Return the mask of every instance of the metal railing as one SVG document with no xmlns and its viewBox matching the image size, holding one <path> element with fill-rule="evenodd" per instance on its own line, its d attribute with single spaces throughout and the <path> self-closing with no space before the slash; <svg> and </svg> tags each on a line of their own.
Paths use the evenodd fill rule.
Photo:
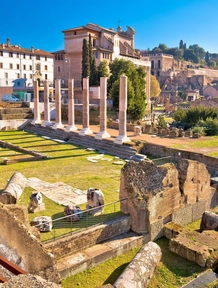
<svg viewBox="0 0 218 288">
<path fill-rule="evenodd" d="M 158 166 L 163 165 L 167 163 L 174 162 L 174 160 L 172 156 L 168 156 L 164 157 L 153 159 L 151 160 Z"/>
<path fill-rule="evenodd" d="M 124 198 L 117 201 L 104 205 L 94 208 L 85 210 L 66 216 L 54 219 L 51 221 L 43 221 L 42 223 L 32 226 L 42 231 L 46 225 L 52 228 L 50 232 L 41 232 L 41 239 L 43 243 L 57 240 L 57 239 L 80 232 L 80 231 L 88 229 L 88 228 L 100 225 L 105 222 L 113 220 L 124 214 L 120 210 L 120 202 L 127 200 L 127 198 Z M 96 211 L 98 208 L 98 212 Z"/>
</svg>

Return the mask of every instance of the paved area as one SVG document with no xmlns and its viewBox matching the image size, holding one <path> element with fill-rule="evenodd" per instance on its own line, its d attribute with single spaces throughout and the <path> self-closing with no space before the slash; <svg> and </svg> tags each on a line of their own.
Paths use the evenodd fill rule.
<svg viewBox="0 0 218 288">
<path fill-rule="evenodd" d="M 210 272 L 206 272 L 196 278 L 189 283 L 184 286 L 181 287 L 183 288 L 202 288 L 206 287 L 206 285 L 218 279 L 218 274 L 212 271 L 208 271 Z"/>
<path fill-rule="evenodd" d="M 62 182 L 58 182 L 53 184 L 43 181 L 35 177 L 33 177 L 27 179 L 27 186 L 28 186 L 41 193 L 50 199 L 61 205 L 68 206 L 66 205 L 73 204 L 78 205 L 83 204 L 87 202 L 87 191 L 85 190 L 83 191 L 79 189 L 75 188 L 72 187 Z"/>
</svg>

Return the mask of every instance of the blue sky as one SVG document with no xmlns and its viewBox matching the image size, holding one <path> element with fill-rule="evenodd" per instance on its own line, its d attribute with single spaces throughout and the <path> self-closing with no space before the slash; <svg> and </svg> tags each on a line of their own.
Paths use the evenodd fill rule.
<svg viewBox="0 0 218 288">
<path fill-rule="evenodd" d="M 135 38 L 135 48 L 142 49 L 153 48 L 162 43 L 166 44 L 170 48 L 179 46 L 179 41 L 182 39 L 187 46 L 197 44 L 211 53 L 218 53 L 218 0 L 167 0 L 163 1 L 157 0 L 121 1 L 109 0 L 111 1 L 93 0 L 67 0 L 63 1 L 51 0 L 39 0 L 35 1 L 19 0 L 1 1 L 1 16 L 0 43 L 6 43 L 6 39 L 10 38 L 11 44 L 19 44 L 24 48 L 30 48 L 33 46 L 51 52 L 63 49 L 64 45 L 63 30 L 84 25 L 90 22 L 108 28 L 117 28 L 118 24 L 125 30 L 127 25 L 135 29 L 136 33 Z"/>
</svg>

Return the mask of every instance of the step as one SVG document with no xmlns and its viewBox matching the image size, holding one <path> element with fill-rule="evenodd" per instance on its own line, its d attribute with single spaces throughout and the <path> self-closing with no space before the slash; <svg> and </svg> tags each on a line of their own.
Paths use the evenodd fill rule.
<svg viewBox="0 0 218 288">
<path fill-rule="evenodd" d="M 141 246 L 149 241 L 149 234 L 143 235 L 138 235 L 132 232 L 128 232 L 123 234 L 104 242 L 100 244 L 97 244 L 82 251 L 62 258 L 57 261 L 57 267 L 60 274 L 61 279 L 64 279 L 98 265 L 113 258 L 129 251 L 134 248 Z"/>
</svg>

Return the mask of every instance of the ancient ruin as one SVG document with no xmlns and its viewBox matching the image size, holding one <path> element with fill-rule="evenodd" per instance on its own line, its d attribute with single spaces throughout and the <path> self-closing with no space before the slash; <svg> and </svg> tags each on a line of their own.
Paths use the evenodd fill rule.
<svg viewBox="0 0 218 288">
<path fill-rule="evenodd" d="M 150 159 L 144 159 L 143 161 L 137 162 L 131 160 L 121 169 L 120 199 L 128 199 L 121 202 L 121 211 L 126 214 L 130 214 L 132 219 L 132 230 L 139 233 L 149 233 L 151 241 L 164 235 L 163 230 L 164 224 L 171 221 L 183 225 L 194 221 L 201 218 L 202 213 L 207 209 L 214 208 L 217 204 L 216 196 L 217 192 L 214 188 L 210 186 L 210 176 L 204 164 L 196 161 L 182 159 L 177 167 L 172 163 L 168 163 L 161 166 L 156 166 Z"/>
<path fill-rule="evenodd" d="M 87 202 L 86 209 L 90 210 L 89 213 L 94 215 L 98 215 L 102 213 L 104 210 L 104 206 L 103 208 L 104 202 L 104 195 L 101 190 L 100 190 L 96 188 L 89 188 L 87 191 Z"/>
</svg>

